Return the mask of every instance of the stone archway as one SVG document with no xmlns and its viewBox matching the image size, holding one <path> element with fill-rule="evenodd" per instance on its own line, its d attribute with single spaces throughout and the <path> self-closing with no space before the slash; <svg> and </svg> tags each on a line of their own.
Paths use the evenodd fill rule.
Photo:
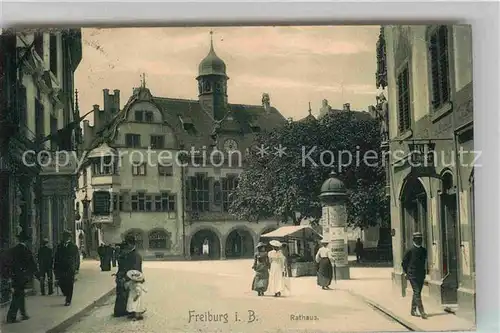
<svg viewBox="0 0 500 333">
<path fill-rule="evenodd" d="M 254 254 L 254 240 L 252 235 L 249 231 L 242 228 L 236 228 L 229 233 L 226 238 L 225 246 L 225 250 L 226 258 L 252 258 Z"/>
<path fill-rule="evenodd" d="M 400 196 L 402 215 L 402 227 L 403 235 L 402 239 L 403 253 L 412 246 L 413 232 L 421 232 L 423 236 L 423 243 L 426 248 L 429 241 L 428 232 L 428 195 L 421 181 L 418 178 L 412 177 L 406 180 Z"/>
<path fill-rule="evenodd" d="M 190 255 L 191 259 L 196 260 L 216 260 L 220 259 L 221 255 L 220 250 L 220 240 L 217 234 L 213 231 L 209 229 L 201 229 L 194 233 L 191 238 L 190 243 Z"/>
</svg>

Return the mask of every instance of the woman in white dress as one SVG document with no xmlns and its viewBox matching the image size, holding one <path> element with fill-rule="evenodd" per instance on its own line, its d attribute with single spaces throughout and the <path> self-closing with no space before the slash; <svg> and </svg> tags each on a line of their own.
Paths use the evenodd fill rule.
<svg viewBox="0 0 500 333">
<path fill-rule="evenodd" d="M 144 302 L 143 296 L 147 291 L 144 285 L 145 281 L 144 276 L 140 271 L 135 270 L 131 270 L 126 273 L 129 280 L 125 285 L 125 288 L 129 290 L 129 293 L 127 303 L 127 311 L 129 314 L 129 318 L 136 320 L 143 320 L 143 314 L 146 310 Z"/>
<path fill-rule="evenodd" d="M 274 294 L 275 297 L 279 297 L 284 291 L 286 287 L 285 279 L 286 273 L 286 259 L 281 250 L 282 244 L 276 240 L 272 240 L 269 244 L 274 248 L 268 254 L 268 256 L 270 263 L 269 280 L 268 291 Z"/>
</svg>

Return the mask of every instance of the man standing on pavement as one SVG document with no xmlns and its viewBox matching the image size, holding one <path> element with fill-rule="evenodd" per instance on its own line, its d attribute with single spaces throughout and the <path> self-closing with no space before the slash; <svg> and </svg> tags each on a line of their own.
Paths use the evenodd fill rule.
<svg viewBox="0 0 500 333">
<path fill-rule="evenodd" d="M 23 320 L 30 319 L 26 312 L 25 299 L 25 290 L 27 283 L 32 280 L 33 276 L 37 276 L 37 266 L 33 254 L 26 244 L 29 239 L 28 235 L 23 230 L 17 237 L 20 242 L 14 247 L 10 249 L 11 276 L 13 292 L 11 301 L 7 316 L 7 323 L 13 323 L 17 322 L 17 313 L 20 312 Z"/>
<path fill-rule="evenodd" d="M 363 243 L 360 238 L 357 238 L 356 244 L 355 245 L 355 249 L 356 259 L 357 263 L 361 263 L 361 262 L 363 258 L 364 247 Z"/>
<path fill-rule="evenodd" d="M 49 243 L 48 239 L 44 239 L 40 248 L 38 252 L 38 261 L 40 276 L 40 282 L 41 294 L 45 295 L 45 284 L 46 278 L 48 283 L 48 294 L 51 295 L 53 294 L 53 250 L 49 247 Z"/>
<path fill-rule="evenodd" d="M 58 284 L 63 294 L 66 298 L 65 302 L 65 306 L 69 306 L 71 304 L 73 293 L 73 289 L 77 268 L 79 261 L 79 252 L 77 246 L 71 242 L 72 236 L 71 232 L 67 231 L 63 231 L 63 241 L 58 246 L 55 253 L 54 264 L 54 270 Z"/>
<path fill-rule="evenodd" d="M 418 232 L 413 234 L 413 246 L 405 254 L 402 263 L 403 270 L 410 283 L 413 290 L 413 294 L 411 308 L 411 316 L 418 316 L 417 311 L 417 307 L 422 319 L 427 319 L 427 314 L 425 313 L 421 297 L 421 293 L 424 283 L 426 272 L 427 250 L 422 246 L 423 240 L 422 233 Z"/>
</svg>

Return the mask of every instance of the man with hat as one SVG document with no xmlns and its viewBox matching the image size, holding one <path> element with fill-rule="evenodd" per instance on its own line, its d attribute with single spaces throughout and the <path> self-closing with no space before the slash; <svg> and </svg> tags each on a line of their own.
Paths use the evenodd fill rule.
<svg viewBox="0 0 500 333">
<path fill-rule="evenodd" d="M 30 319 L 26 312 L 25 301 L 25 290 L 27 283 L 32 280 L 33 276 L 37 276 L 37 266 L 33 254 L 26 244 L 29 240 L 29 236 L 22 230 L 17 236 L 19 243 L 10 250 L 10 254 L 12 266 L 11 277 L 13 292 L 11 301 L 7 316 L 7 323 L 13 323 L 17 322 L 17 313 L 20 312 L 23 320 Z"/>
<path fill-rule="evenodd" d="M 53 251 L 51 247 L 49 247 L 49 240 L 46 238 L 43 240 L 38 252 L 38 263 L 40 275 L 40 282 L 41 294 L 45 296 L 45 280 L 47 277 L 48 283 L 48 294 L 51 295 L 53 294 Z"/>
<path fill-rule="evenodd" d="M 422 246 L 423 240 L 422 232 L 415 232 L 413 235 L 413 246 L 405 254 L 403 258 L 402 265 L 403 270 L 410 283 L 413 290 L 413 294 L 411 308 L 411 316 L 418 316 L 417 311 L 417 307 L 422 319 L 427 319 L 427 314 L 425 313 L 421 297 L 421 292 L 423 287 L 426 274 L 427 250 Z"/>
<path fill-rule="evenodd" d="M 75 279 L 75 275 L 77 270 L 80 258 L 77 246 L 71 242 L 72 238 L 72 233 L 64 230 L 62 242 L 57 247 L 54 258 L 54 272 L 60 288 L 65 298 L 65 306 L 69 306 L 71 304 L 73 293 L 73 288 Z"/>
</svg>

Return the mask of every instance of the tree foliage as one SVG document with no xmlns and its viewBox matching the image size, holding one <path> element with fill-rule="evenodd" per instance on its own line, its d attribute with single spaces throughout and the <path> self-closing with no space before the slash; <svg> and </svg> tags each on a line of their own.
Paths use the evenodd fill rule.
<svg viewBox="0 0 500 333">
<path fill-rule="evenodd" d="M 230 211 L 240 218 L 251 221 L 278 216 L 284 223 L 291 222 L 298 225 L 303 218 L 311 219 L 317 223 L 321 217 L 321 203 L 319 199 L 320 190 L 323 183 L 334 169 L 345 184 L 347 190 L 348 225 L 364 228 L 389 220 L 389 202 L 385 194 L 385 173 L 380 145 L 381 141 L 378 122 L 362 113 L 354 112 L 330 113 L 319 120 L 310 119 L 297 122 L 291 122 L 273 132 L 263 132 L 256 138 L 255 147 L 267 148 L 266 154 L 262 155 L 258 148 L 253 150 L 246 169 L 241 175 L 238 187 L 233 194 L 233 200 Z M 279 147 L 285 147 L 284 155 L 279 156 L 278 151 Z"/>
</svg>

